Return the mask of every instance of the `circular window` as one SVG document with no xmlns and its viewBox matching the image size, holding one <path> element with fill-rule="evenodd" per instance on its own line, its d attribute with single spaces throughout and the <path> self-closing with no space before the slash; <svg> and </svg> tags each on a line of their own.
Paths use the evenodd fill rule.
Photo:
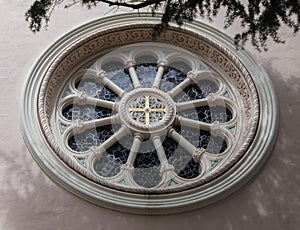
<svg viewBox="0 0 300 230">
<path fill-rule="evenodd" d="M 81 27 L 62 38 L 46 52 L 34 67 L 26 84 L 22 109 L 22 128 L 26 142 L 32 154 L 43 170 L 57 182 L 69 190 L 82 197 L 98 204 L 115 209 L 132 212 L 156 214 L 178 212 L 201 206 L 217 200 L 237 189 L 251 177 L 263 162 L 272 147 L 276 133 L 278 116 L 276 101 L 270 81 L 263 70 L 249 55 L 246 51 L 236 51 L 230 38 L 201 23 L 188 24 L 184 29 L 171 27 L 153 41 L 152 32 L 159 18 L 128 14 L 102 19 Z"/>
</svg>

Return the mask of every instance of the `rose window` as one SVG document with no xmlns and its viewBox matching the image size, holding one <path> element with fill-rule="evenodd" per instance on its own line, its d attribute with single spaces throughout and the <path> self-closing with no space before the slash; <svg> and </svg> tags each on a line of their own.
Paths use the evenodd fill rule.
<svg viewBox="0 0 300 230">
<path fill-rule="evenodd" d="M 131 45 L 115 50 L 92 61 L 74 72 L 67 83 L 58 104 L 57 117 L 58 125 L 61 132 L 65 150 L 83 165 L 89 174 L 112 187 L 116 186 L 140 192 L 163 192 L 182 189 L 218 171 L 232 155 L 238 140 L 234 136 L 242 124 L 237 118 L 239 113 L 236 108 L 238 101 L 235 94 L 225 81 L 222 73 L 210 67 L 191 53 L 170 45 L 144 43 L 139 45 Z"/>
<path fill-rule="evenodd" d="M 204 24 L 197 22 L 178 28 L 171 25 L 153 41 L 153 30 L 160 21 L 160 17 L 150 17 L 146 14 L 124 14 L 101 19 L 81 27 L 65 35 L 46 51 L 33 68 L 25 85 L 21 111 L 21 126 L 27 146 L 40 167 L 56 182 L 75 194 L 87 200 L 103 206 L 122 211 L 149 214 L 173 213 L 188 210 L 211 203 L 235 191 L 251 178 L 267 157 L 273 145 L 277 131 L 278 113 L 276 101 L 271 82 L 262 67 L 244 50 L 237 51 L 231 39 L 220 32 Z"/>
</svg>

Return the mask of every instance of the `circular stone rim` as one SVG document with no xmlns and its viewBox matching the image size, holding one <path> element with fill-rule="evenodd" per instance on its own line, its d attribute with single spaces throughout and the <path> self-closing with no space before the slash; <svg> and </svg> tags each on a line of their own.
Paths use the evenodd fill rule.
<svg viewBox="0 0 300 230">
<path fill-rule="evenodd" d="M 126 94 L 121 100 L 119 105 L 118 108 L 121 114 L 122 114 L 121 119 L 129 128 L 134 130 L 135 131 L 150 134 L 154 132 L 159 132 L 166 128 L 167 127 L 174 121 L 176 114 L 176 107 L 173 101 L 168 94 L 165 93 L 160 90 L 153 88 L 138 88 L 126 93 Z M 163 99 L 166 103 L 166 108 L 167 112 L 164 117 L 161 121 L 154 123 L 156 124 L 143 125 L 139 122 L 134 121 L 127 113 L 127 106 L 129 101 L 133 99 L 132 97 L 136 96 L 138 94 L 144 95 L 146 94 L 157 95 Z"/>
<path fill-rule="evenodd" d="M 160 17 L 148 17 L 148 14 L 134 14 L 122 14 L 99 19 L 84 25 L 68 33 L 56 42 L 42 55 L 29 74 L 23 89 L 23 95 L 21 103 L 21 113 L 20 120 L 21 130 L 26 144 L 33 157 L 43 171 L 57 183 L 78 196 L 92 202 L 102 206 L 117 210 L 139 214 L 149 214 L 154 215 L 176 213 L 191 210 L 214 202 L 230 194 L 235 191 L 247 182 L 257 171 L 261 167 L 273 148 L 278 130 L 278 123 L 279 119 L 277 99 L 273 88 L 272 83 L 261 65 L 257 63 L 249 53 L 245 50 L 236 50 L 233 39 L 212 27 L 200 22 L 185 25 L 185 30 L 197 33 L 222 45 L 240 60 L 251 75 L 259 93 L 260 110 L 259 125 L 254 139 L 246 154 L 231 168 L 215 179 L 201 186 L 184 191 L 167 194 L 161 194 L 152 196 L 148 194 L 144 195 L 120 191 L 106 187 L 88 180 L 72 170 L 55 154 L 47 141 L 43 136 L 43 132 L 40 127 L 40 122 L 36 112 L 38 102 L 36 96 L 40 89 L 40 78 L 48 71 L 47 67 L 53 59 L 53 53 L 60 53 L 62 49 L 78 39 L 85 37 L 92 33 L 99 28 L 107 29 L 117 27 L 121 25 L 130 25 L 138 23 L 156 24 L 160 22 Z M 46 134 L 51 131 L 45 130 Z"/>
</svg>

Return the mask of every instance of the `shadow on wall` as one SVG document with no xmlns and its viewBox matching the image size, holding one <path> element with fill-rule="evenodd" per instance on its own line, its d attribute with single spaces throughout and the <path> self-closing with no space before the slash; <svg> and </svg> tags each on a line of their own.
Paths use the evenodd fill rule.
<svg viewBox="0 0 300 230">
<path fill-rule="evenodd" d="M 276 145 L 270 158 L 256 177 L 239 191 L 227 198 L 214 204 L 191 212 L 174 215 L 162 216 L 139 216 L 111 211 L 91 204 L 76 197 L 53 184 L 35 164 L 24 145 L 22 152 L 0 153 L 0 169 L 6 175 L 1 175 L 0 198 L 1 209 L 0 214 L 0 227 L 6 230 L 27 230 L 31 229 L 44 230 L 75 230 L 79 229 L 96 230 L 125 229 L 142 229 L 146 230 L 165 229 L 181 230 L 185 228 L 192 229 L 244 230 L 261 229 L 268 230 L 297 229 L 300 224 L 299 212 L 300 204 L 300 195 L 299 191 L 300 181 L 300 161 L 299 148 L 300 144 L 299 133 L 300 121 L 299 117 L 300 111 L 300 77 L 293 76 L 286 78 L 272 68 L 270 63 L 266 63 L 265 67 L 274 84 L 280 107 L 280 124 L 278 137 Z"/>
<path fill-rule="evenodd" d="M 272 81 L 277 95 L 280 112 L 280 116 L 279 131 L 275 146 L 269 159 L 253 180 L 239 192 L 239 191 L 233 196 L 229 198 L 228 203 L 242 202 L 242 205 L 232 205 L 230 210 L 237 210 L 236 215 L 237 219 L 244 219 L 248 229 L 298 229 L 300 222 L 300 215 L 298 211 L 300 207 L 300 195 L 299 191 L 300 179 L 298 175 L 300 172 L 300 157 L 299 153 L 300 139 L 300 121 L 299 117 L 300 111 L 300 76 L 291 76 L 283 75 L 272 67 L 270 62 L 265 62 L 264 66 Z M 240 228 L 233 222 L 234 230 Z"/>
<path fill-rule="evenodd" d="M 35 163 L 24 145 L 21 152 L 13 152 L 9 153 L 5 152 L 1 152 L 0 155 L 1 169 L 5 174 L 1 176 L 1 185 L 0 190 L 2 210 L 0 211 L 1 215 L 0 228 L 7 229 L 47 229 L 40 226 L 41 223 L 47 223 L 46 219 L 43 220 L 43 216 L 47 216 L 50 218 L 48 228 L 51 224 L 50 219 L 53 223 L 53 217 L 59 216 L 64 212 L 60 209 L 59 200 L 56 199 L 56 194 L 61 192 L 57 188 L 45 175 L 38 167 Z"/>
</svg>

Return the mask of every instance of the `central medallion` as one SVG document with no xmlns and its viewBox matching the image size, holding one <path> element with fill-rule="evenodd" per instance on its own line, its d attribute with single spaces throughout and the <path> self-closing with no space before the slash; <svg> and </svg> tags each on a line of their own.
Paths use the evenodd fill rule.
<svg viewBox="0 0 300 230">
<path fill-rule="evenodd" d="M 155 96 L 145 95 L 147 96 L 139 96 L 135 98 L 128 103 L 129 111 L 129 113 L 132 119 L 136 120 L 136 121 L 147 125 L 156 123 L 160 121 L 165 117 L 166 113 L 166 106 L 164 102 L 159 98 Z"/>
<path fill-rule="evenodd" d="M 132 91 L 128 93 L 124 96 L 120 102 L 119 106 L 119 110 L 122 115 L 121 119 L 127 127 L 128 126 L 131 130 L 144 133 L 148 133 L 157 132 L 167 128 L 174 120 L 176 112 L 175 105 L 171 97 L 167 94 L 157 89 L 153 88 L 140 88 Z"/>
</svg>

